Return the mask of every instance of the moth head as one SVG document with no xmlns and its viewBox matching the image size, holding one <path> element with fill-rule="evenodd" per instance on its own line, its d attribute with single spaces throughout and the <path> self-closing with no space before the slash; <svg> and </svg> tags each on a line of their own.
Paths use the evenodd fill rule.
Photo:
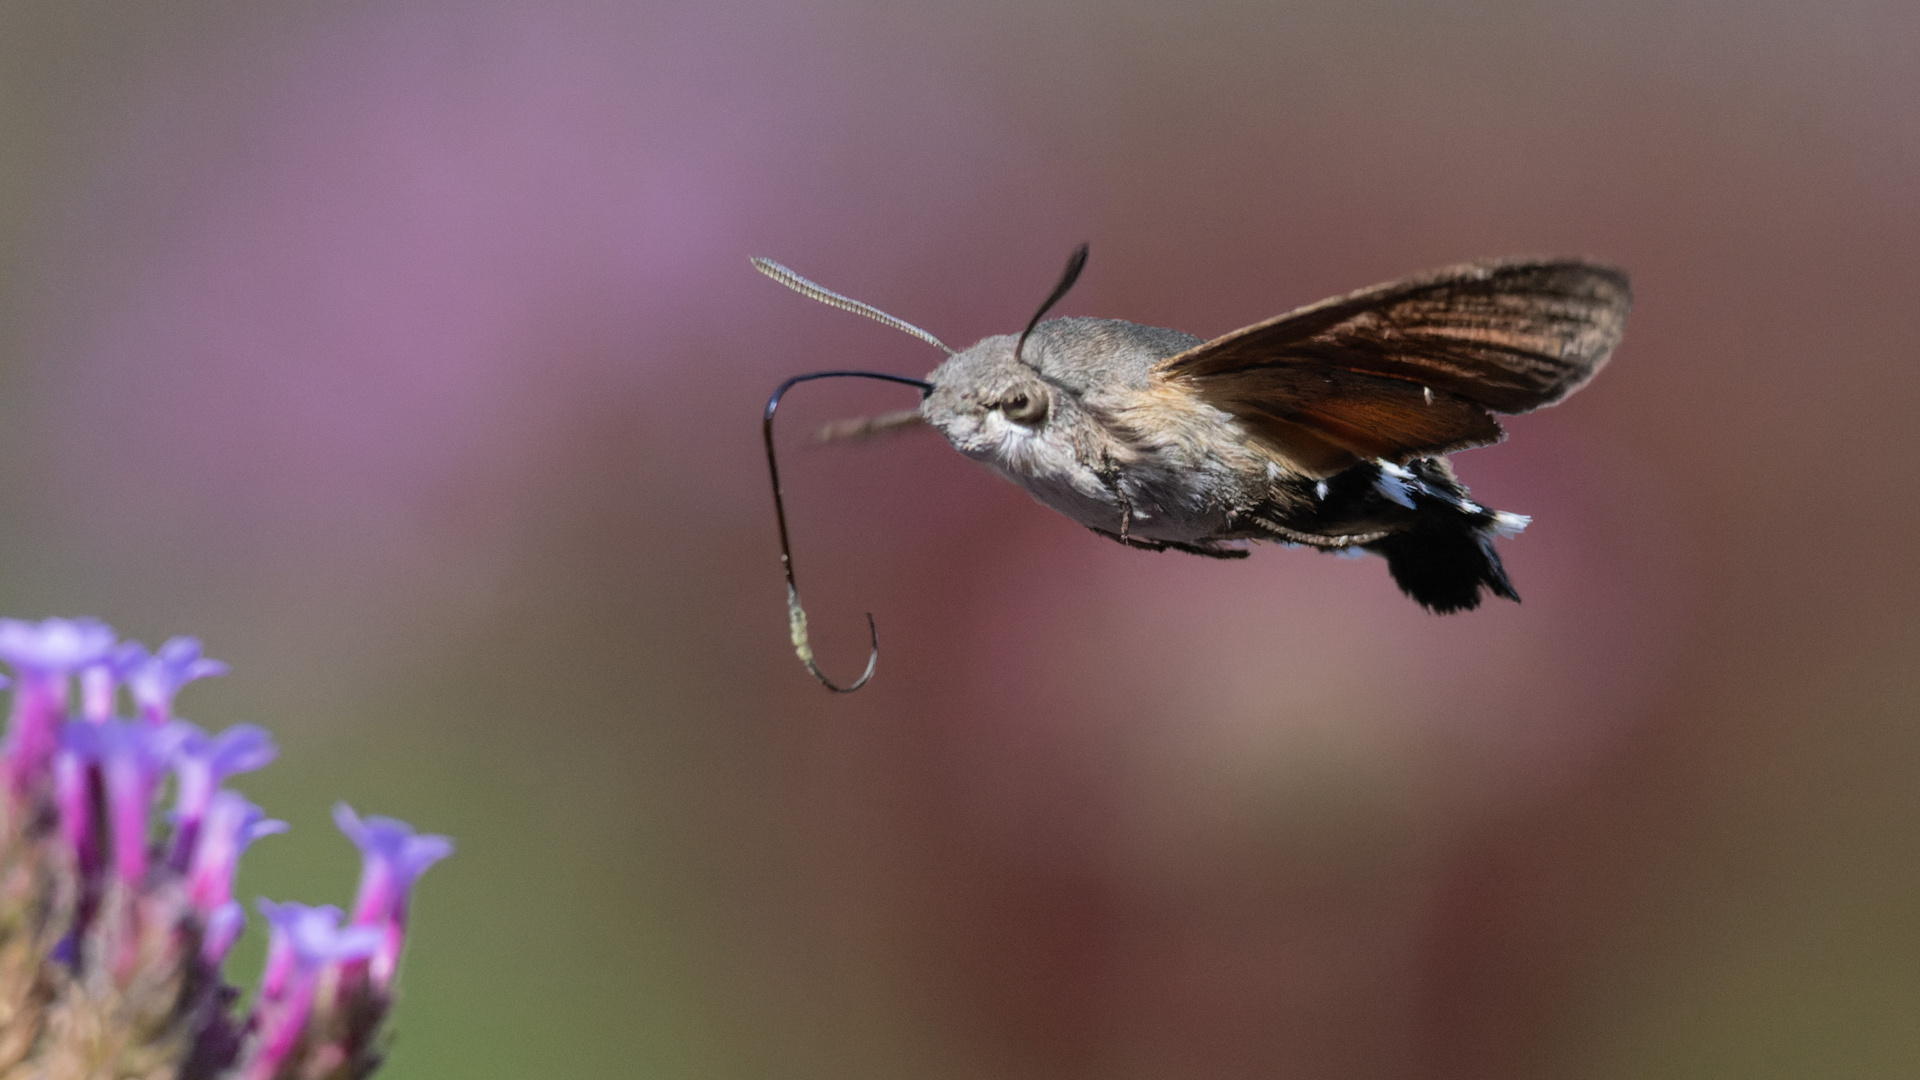
<svg viewBox="0 0 1920 1080">
<path fill-rule="evenodd" d="M 922 404 L 922 415 L 961 452 L 1021 472 L 1030 472 L 1035 457 L 1054 458 L 1068 446 L 1059 436 L 1077 416 L 1068 407 L 1076 395 L 1044 374 L 1044 368 L 1027 355 L 1029 341 L 1045 314 L 1071 289 L 1085 265 L 1089 247 L 1082 243 L 1070 257 L 1060 279 L 1019 335 L 989 337 L 948 360 L 929 379 L 934 388 Z"/>
<path fill-rule="evenodd" d="M 1016 336 L 1004 335 L 988 338 L 950 358 L 928 377 L 934 387 L 921 404 L 921 415 L 962 452 L 977 458 L 1005 460 L 1021 446 L 1049 437 L 1075 418 L 1073 397 L 1048 381 L 1039 370 L 1015 358 Z"/>
</svg>

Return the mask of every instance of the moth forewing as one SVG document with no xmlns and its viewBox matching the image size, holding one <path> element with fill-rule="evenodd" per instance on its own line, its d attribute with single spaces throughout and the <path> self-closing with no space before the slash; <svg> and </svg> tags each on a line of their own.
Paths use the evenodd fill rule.
<svg viewBox="0 0 1920 1080">
<path fill-rule="evenodd" d="M 1618 342 L 1631 304 L 1630 287 L 1622 271 L 1579 260 L 1508 259 L 1462 264 L 1313 304 L 1218 337 L 1163 361 L 1162 369 L 1203 378 L 1252 366 L 1290 364 L 1349 370 L 1407 379 L 1453 393 L 1501 413 L 1523 412 L 1558 400 L 1593 376 Z"/>
<path fill-rule="evenodd" d="M 1590 379 L 1617 345 L 1631 299 L 1624 273 L 1579 260 L 1513 259 L 1463 264 L 1323 301 L 1211 340 L 1161 362 L 1155 373 L 1186 382 L 1198 397 L 1237 416 L 1260 438 L 1319 477 L 1376 457 L 1398 463 L 1495 442 L 1504 434 L 1490 413 L 1520 413 L 1556 402 Z"/>
</svg>

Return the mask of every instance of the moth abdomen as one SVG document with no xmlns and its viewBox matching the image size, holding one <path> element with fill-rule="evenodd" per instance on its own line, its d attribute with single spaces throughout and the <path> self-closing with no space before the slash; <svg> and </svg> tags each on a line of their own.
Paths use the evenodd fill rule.
<svg viewBox="0 0 1920 1080">
<path fill-rule="evenodd" d="M 1520 600 L 1493 545 L 1493 529 L 1476 525 L 1458 515 L 1437 514 L 1416 526 L 1365 546 L 1386 558 L 1391 576 L 1404 593 L 1433 612 L 1443 614 L 1475 609 L 1480 605 L 1482 589 L 1515 602 Z"/>
<path fill-rule="evenodd" d="M 1403 469 L 1382 463 L 1375 487 L 1387 499 L 1409 510 L 1408 519 L 1395 533 L 1363 546 L 1387 559 L 1391 576 L 1404 593 L 1433 612 L 1443 614 L 1478 608 L 1484 591 L 1519 603 L 1520 599 L 1493 544 L 1497 536 L 1518 534 L 1529 522 L 1525 516 L 1490 510 L 1473 501 L 1443 459 L 1418 459 Z"/>
</svg>

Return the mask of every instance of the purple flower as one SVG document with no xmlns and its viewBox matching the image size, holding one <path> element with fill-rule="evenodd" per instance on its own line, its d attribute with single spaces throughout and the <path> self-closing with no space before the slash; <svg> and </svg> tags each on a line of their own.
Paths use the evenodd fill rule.
<svg viewBox="0 0 1920 1080">
<path fill-rule="evenodd" d="M 379 934 L 373 928 L 355 925 L 340 927 L 343 911 L 334 905 L 308 905 L 296 902 L 276 903 L 265 898 L 256 900 L 257 909 L 268 921 L 271 933 L 265 974 L 262 983 L 262 996 L 271 999 L 286 999 L 303 971 L 315 971 L 327 962 L 363 959 L 371 955 L 379 944 Z"/>
<path fill-rule="evenodd" d="M 115 696 L 119 687 L 133 669 L 147 659 L 146 649 L 139 642 L 128 641 L 117 645 L 105 656 L 81 667 L 78 672 L 81 694 L 81 716 L 96 723 L 111 718 L 115 711 Z"/>
<path fill-rule="evenodd" d="M 66 724 L 59 733 L 60 745 L 51 762 L 59 829 L 83 877 L 90 877 L 99 865 L 100 855 L 93 818 L 94 790 L 99 774 L 96 768 L 99 750 L 98 728 L 89 724 Z"/>
<path fill-rule="evenodd" d="M 230 775 L 259 769 L 272 762 L 278 751 L 266 729 L 247 724 L 235 725 L 212 737 L 195 725 L 176 720 L 167 726 L 180 734 L 172 757 L 178 783 L 175 843 L 170 863 L 177 869 L 183 869 L 190 863 L 204 819 L 218 788 Z"/>
<path fill-rule="evenodd" d="M 310 1014 L 320 973 L 326 964 L 369 958 L 380 945 L 381 935 L 372 926 L 339 926 L 342 913 L 338 907 L 274 902 L 261 898 L 256 905 L 271 927 L 267 964 L 262 983 L 261 1028 L 258 1047 L 244 1072 L 245 1080 L 269 1080 L 277 1075 L 299 1042 Z"/>
<path fill-rule="evenodd" d="M 159 728 L 132 722 L 111 720 L 99 723 L 66 723 L 60 732 L 60 748 L 51 762 L 60 832 L 71 848 L 83 873 L 90 873 L 99 863 L 93 811 L 98 791 L 105 796 L 116 873 L 124 883 L 135 885 L 145 877 L 148 823 L 161 774 L 183 733 L 175 727 Z"/>
<path fill-rule="evenodd" d="M 151 723 L 164 723 L 172 718 L 173 701 L 180 689 L 196 679 L 227 674 L 227 664 L 202 657 L 202 643 L 196 638 L 175 636 L 162 645 L 158 652 L 150 656 L 142 655 L 127 673 L 127 683 L 140 715 Z"/>
<path fill-rule="evenodd" d="M 204 828 L 187 871 L 187 885 L 189 897 L 194 906 L 211 920 L 214 914 L 231 901 L 238 861 L 250 843 L 264 836 L 287 831 L 286 822 L 266 818 L 261 809 L 237 793 L 223 790 L 212 795 L 204 822 Z"/>
<path fill-rule="evenodd" d="M 434 863 L 454 852 L 451 839 L 437 835 L 417 835 L 411 825 L 395 819 L 375 816 L 362 819 L 345 803 L 335 805 L 335 820 L 339 828 L 361 849 L 365 861 L 352 917 L 355 925 L 379 929 L 382 944 L 369 960 L 369 972 L 375 985 L 383 989 L 392 982 L 402 947 L 411 887 L 418 876 Z"/>
<path fill-rule="evenodd" d="M 51 618 L 38 623 L 0 618 L 0 658 L 13 667 L 21 682 L 14 693 L 6 754 L 11 789 L 17 798 L 38 783 L 59 743 L 59 730 L 68 708 L 71 673 L 108 656 L 116 641 L 111 627 L 92 619 L 71 620 Z"/>
<path fill-rule="evenodd" d="M 112 628 L 97 620 L 50 618 L 37 623 L 14 619 L 0 619 L 0 658 L 19 672 L 70 673 L 89 663 L 105 658 L 115 646 L 116 638 Z"/>
<path fill-rule="evenodd" d="M 87 731 L 104 780 L 115 874 L 122 883 L 136 888 L 145 880 L 148 862 L 147 844 L 148 824 L 160 780 L 179 736 L 179 731 L 135 722 L 111 720 L 98 724 L 73 725 L 70 730 Z"/>
<path fill-rule="evenodd" d="M 238 901 L 229 900 L 206 915 L 201 955 L 210 964 L 217 968 L 222 964 L 227 953 L 245 927 L 246 919 L 244 908 Z"/>
<path fill-rule="evenodd" d="M 266 972 L 249 1014 L 233 1014 L 239 995 L 220 971 L 246 924 L 246 912 L 233 896 L 238 861 L 253 841 L 288 827 L 222 784 L 232 775 L 267 765 L 278 752 L 267 730 L 242 724 L 214 734 L 173 716 L 174 697 L 186 683 L 227 670 L 190 638 L 172 638 L 154 655 L 137 642 L 117 643 L 111 628 L 95 620 L 48 619 L 39 623 L 0 619 L 0 662 L 13 665 L 12 719 L 0 765 L 0 822 L 12 823 L 0 840 L 0 861 L 15 866 L 23 940 L 33 946 L 19 975 L 45 979 L 51 998 L 34 1000 L 34 1029 L 48 1032 L 31 1047 L 17 1047 L 20 1068 L 39 1076 L 50 1062 L 91 1061 L 102 1076 L 153 1072 L 241 1080 L 282 1080 L 287 1076 L 366 1076 L 379 1062 L 395 969 L 404 941 L 411 890 L 420 873 L 453 850 L 445 837 L 419 835 L 406 823 L 336 808 L 336 820 L 365 856 L 352 920 L 337 908 L 259 902 L 270 931 Z M 183 1029 L 129 1026 L 151 996 L 159 1009 L 173 1009 L 181 986 L 208 990 Z M 170 768 L 177 778 L 172 847 L 165 864 L 154 866 L 150 841 L 163 779 Z M 114 1015 L 62 1028 L 59 1016 L 96 1017 L 101 991 L 111 992 Z M 136 707 L 136 718 L 118 718 L 123 686 Z M 199 924 L 198 954 L 180 949 Z"/>
</svg>

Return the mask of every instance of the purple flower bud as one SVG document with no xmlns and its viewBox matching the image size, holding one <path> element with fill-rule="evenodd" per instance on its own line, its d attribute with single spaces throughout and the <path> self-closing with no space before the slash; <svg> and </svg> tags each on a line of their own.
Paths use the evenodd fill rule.
<svg viewBox="0 0 1920 1080">
<path fill-rule="evenodd" d="M 98 837 L 93 818 L 94 788 L 99 776 L 97 765 L 99 747 L 96 726 L 88 724 L 65 724 L 60 733 L 60 746 L 52 760 L 56 807 L 60 833 L 74 857 L 82 878 L 90 878 L 100 864 Z"/>
<path fill-rule="evenodd" d="M 369 960 L 369 973 L 375 985 L 383 989 L 392 983 L 403 943 L 411 887 L 418 876 L 434 863 L 454 852 L 451 839 L 437 835 L 417 835 L 411 825 L 395 819 L 375 816 L 362 819 L 343 802 L 335 806 L 336 825 L 363 851 L 363 871 L 354 907 L 353 923 L 380 930 L 382 944 Z"/>
<path fill-rule="evenodd" d="M 104 657 L 80 668 L 78 673 L 81 691 L 81 713 L 84 718 L 95 723 L 111 718 L 115 711 L 115 697 L 119 687 L 131 671 L 148 659 L 145 647 L 137 642 L 129 641 L 117 645 Z"/>
<path fill-rule="evenodd" d="M 187 872 L 187 888 L 191 903 L 210 920 L 217 911 L 230 902 L 239 859 L 249 845 L 262 836 L 288 831 L 286 822 L 266 818 L 261 809 L 237 793 L 223 790 L 214 794 L 210 800 L 199 842 L 194 846 L 193 857 Z"/>
<path fill-rule="evenodd" d="M 227 953 L 245 927 L 246 917 L 243 906 L 237 901 L 229 900 L 206 915 L 201 954 L 204 960 L 217 969 L 223 963 Z"/>
<path fill-rule="evenodd" d="M 157 788 L 179 732 L 146 724 L 121 721 L 109 721 L 95 725 L 74 725 L 75 730 L 90 730 L 105 785 L 115 875 L 125 884 L 136 888 L 144 882 L 147 869 L 147 832 Z"/>
<path fill-rule="evenodd" d="M 342 911 L 330 905 L 313 907 L 297 903 L 277 904 L 263 898 L 256 905 L 271 927 L 267 967 L 262 983 L 261 1032 L 258 1047 L 242 1074 L 248 1080 L 268 1080 L 277 1075 L 298 1043 L 308 1021 L 320 972 L 327 963 L 365 959 L 380 946 L 380 934 L 370 926 L 339 927 Z"/>
<path fill-rule="evenodd" d="M 68 707 L 71 673 L 106 656 L 115 645 L 112 628 L 92 619 L 70 620 L 54 618 L 37 623 L 0 618 L 0 658 L 13 667 L 21 682 L 14 694 L 6 752 L 10 785 L 17 797 L 38 783 L 58 745 L 59 730 Z"/>
<path fill-rule="evenodd" d="M 235 725 L 213 736 L 189 722 L 175 721 L 167 725 L 180 733 L 172 758 L 178 782 L 175 843 L 170 863 L 177 869 L 184 869 L 190 864 L 204 818 L 219 787 L 230 775 L 262 768 L 276 758 L 277 750 L 268 731 L 250 724 Z"/>
<path fill-rule="evenodd" d="M 199 678 L 223 675 L 229 670 L 226 664 L 202 657 L 202 642 L 192 637 L 174 637 L 163 644 L 156 654 L 144 657 L 127 672 L 127 683 L 140 715 L 151 723 L 164 723 L 172 718 L 173 701 L 180 689 Z"/>
</svg>

